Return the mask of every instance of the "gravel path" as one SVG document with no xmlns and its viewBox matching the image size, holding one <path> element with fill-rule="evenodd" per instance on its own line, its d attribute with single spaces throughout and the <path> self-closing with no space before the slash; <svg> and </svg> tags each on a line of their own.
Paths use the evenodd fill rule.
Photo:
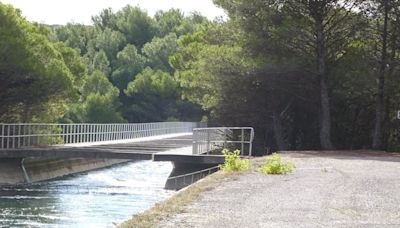
<svg viewBox="0 0 400 228">
<path fill-rule="evenodd" d="M 202 193 L 200 199 L 186 207 L 184 213 L 178 214 L 159 223 L 159 227 L 238 227 L 242 228 L 253 227 L 375 227 L 400 227 L 400 154 L 385 154 L 373 152 L 289 152 L 282 155 L 284 160 L 291 160 L 297 167 L 293 174 L 280 176 L 265 175 L 254 172 L 244 174 L 235 180 L 222 183 L 213 190 Z"/>
</svg>

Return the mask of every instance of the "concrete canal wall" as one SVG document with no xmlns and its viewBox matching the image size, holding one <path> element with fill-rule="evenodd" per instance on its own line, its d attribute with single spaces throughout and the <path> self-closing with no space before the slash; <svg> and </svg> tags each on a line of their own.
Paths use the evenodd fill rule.
<svg viewBox="0 0 400 228">
<path fill-rule="evenodd" d="M 4 159 L 0 159 L 0 185 L 13 185 L 47 180 L 72 174 L 97 169 L 107 167 L 112 165 L 129 161 L 125 159 L 86 159 L 82 158 L 60 159 L 32 158 L 6 158 Z"/>
</svg>

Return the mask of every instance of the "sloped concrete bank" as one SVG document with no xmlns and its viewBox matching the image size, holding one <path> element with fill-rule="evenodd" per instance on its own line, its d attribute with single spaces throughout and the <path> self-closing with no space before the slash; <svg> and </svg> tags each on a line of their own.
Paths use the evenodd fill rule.
<svg viewBox="0 0 400 228">
<path fill-rule="evenodd" d="M 5 159 L 0 159 L 0 185 L 13 185 L 48 180 L 68 175 L 102 168 L 129 161 L 125 159 L 85 159 L 81 158 L 61 159 L 30 158 L 7 158 Z"/>
</svg>

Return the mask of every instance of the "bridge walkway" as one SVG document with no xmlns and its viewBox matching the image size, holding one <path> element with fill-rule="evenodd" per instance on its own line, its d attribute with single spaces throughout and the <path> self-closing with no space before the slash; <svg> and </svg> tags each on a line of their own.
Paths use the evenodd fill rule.
<svg viewBox="0 0 400 228">
<path fill-rule="evenodd" d="M 181 148 L 186 148 L 183 154 L 191 154 L 193 151 L 187 149 L 192 146 L 192 133 L 180 133 L 178 134 L 171 134 L 134 139 L 89 143 L 82 143 L 80 144 L 42 147 L 37 147 L 6 149 L 0 150 L 0 158 L 12 158 L 35 157 L 77 158 L 96 158 L 119 159 L 148 160 L 153 160 L 153 155 L 162 152 L 166 152 L 169 154 L 174 154 L 174 150 Z M 182 154 L 182 150 L 180 149 L 177 154 Z"/>
</svg>

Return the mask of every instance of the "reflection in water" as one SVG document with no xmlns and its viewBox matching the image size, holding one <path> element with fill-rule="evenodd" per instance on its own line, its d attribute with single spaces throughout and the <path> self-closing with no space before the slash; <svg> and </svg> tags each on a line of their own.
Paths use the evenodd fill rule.
<svg viewBox="0 0 400 228">
<path fill-rule="evenodd" d="M 114 223 L 119 223 L 148 208 L 171 195 L 173 192 L 162 189 L 172 169 L 171 163 L 142 161 L 115 166 L 111 168 L 79 174 L 57 180 L 26 186 L 0 188 L 0 227 L 6 226 L 37 227 L 112 227 Z"/>
</svg>

